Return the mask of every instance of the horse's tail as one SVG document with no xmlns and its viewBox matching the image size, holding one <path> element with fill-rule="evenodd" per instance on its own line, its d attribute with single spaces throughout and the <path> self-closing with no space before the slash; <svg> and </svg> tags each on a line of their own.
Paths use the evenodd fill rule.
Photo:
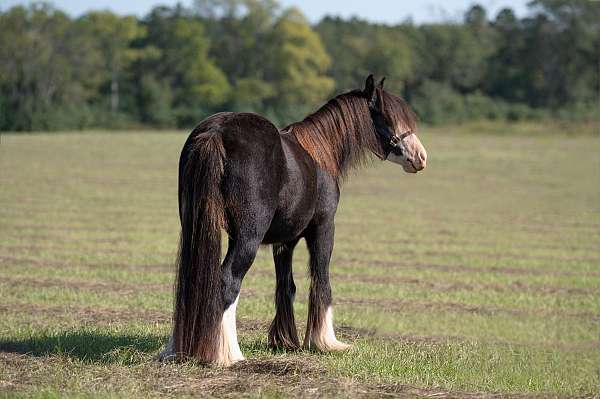
<svg viewBox="0 0 600 399">
<path fill-rule="evenodd" d="M 217 362 L 219 347 L 219 337 L 224 306 L 221 291 L 220 263 L 221 255 L 221 230 L 225 224 L 223 198 L 221 190 L 221 182 L 224 170 L 224 149 L 222 139 L 218 132 L 209 131 L 198 134 L 192 133 L 182 151 L 179 167 L 179 208 L 182 227 L 177 264 L 178 269 L 175 286 L 175 293 L 173 340 L 175 355 L 186 357 L 192 357 L 205 362 Z"/>
</svg>

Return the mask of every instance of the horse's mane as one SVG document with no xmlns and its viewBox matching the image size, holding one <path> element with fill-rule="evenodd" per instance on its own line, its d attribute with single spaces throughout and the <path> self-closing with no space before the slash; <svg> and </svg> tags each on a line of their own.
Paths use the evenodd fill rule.
<svg viewBox="0 0 600 399">
<path fill-rule="evenodd" d="M 366 158 L 368 150 L 380 156 L 383 152 L 383 148 L 375 130 L 366 98 L 359 89 L 334 97 L 314 113 L 306 117 L 303 121 L 292 124 L 283 129 L 294 135 L 299 143 L 320 166 L 328 171 L 336 178 L 343 177 L 350 168 L 362 164 Z M 416 121 L 414 114 L 402 99 L 378 88 L 383 104 L 383 111 L 389 125 L 397 130 L 415 130 Z"/>
</svg>

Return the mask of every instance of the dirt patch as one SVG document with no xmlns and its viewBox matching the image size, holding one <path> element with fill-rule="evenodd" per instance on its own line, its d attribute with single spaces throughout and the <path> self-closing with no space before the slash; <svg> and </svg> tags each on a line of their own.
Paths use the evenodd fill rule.
<svg viewBox="0 0 600 399">
<path fill-rule="evenodd" d="M 61 225 L 55 224 L 51 225 L 35 224 L 23 224 L 7 226 L 5 227 L 12 231 L 34 230 L 39 231 L 72 232 L 106 233 L 112 233 L 135 232 L 139 231 L 163 232 L 168 235 L 168 232 L 163 229 L 158 228 L 154 225 L 129 227 L 127 226 L 115 226 L 95 227 L 91 225 Z"/>
<path fill-rule="evenodd" d="M 40 234 L 19 234 L 19 238 L 24 241 L 25 239 L 31 242 L 44 242 L 63 243 L 67 245 L 74 242 L 85 242 L 99 244 L 120 244 L 128 240 L 122 238 L 116 237 L 88 237 L 68 236 Z"/>
<path fill-rule="evenodd" d="M 25 286 L 39 288 L 65 288 L 75 290 L 79 290 L 97 292 L 117 292 L 124 295 L 152 291 L 165 291 L 174 289 L 172 284 L 133 284 L 117 282 L 103 282 L 99 281 L 95 282 L 80 280 L 67 280 L 56 278 L 11 277 L 2 277 L 2 283 L 17 286 Z"/>
<path fill-rule="evenodd" d="M 104 248 L 96 246 L 91 246 L 87 248 L 78 247 L 75 249 L 71 249 L 58 245 L 37 245 L 30 244 L 26 245 L 0 245 L 0 251 L 7 253 L 21 253 L 25 252 L 30 253 L 48 252 L 50 251 L 55 255 L 80 255 L 82 252 L 98 254 L 113 254 L 127 256 L 131 256 L 140 250 L 136 249 L 125 249 L 112 247 L 108 248 Z M 157 251 L 152 253 L 156 256 L 175 259 L 176 257 L 176 252 L 161 252 Z"/>
<path fill-rule="evenodd" d="M 69 306 L 56 306 L 32 304 L 0 304 L 0 313 L 9 314 L 22 314 L 41 315 L 54 318 L 54 321 L 62 316 L 66 316 L 74 319 L 83 324 L 87 324 L 102 325 L 106 324 L 136 322 L 158 324 L 170 324 L 172 315 L 170 311 L 165 311 L 142 309 L 120 309 L 98 308 L 75 307 Z M 237 326 L 241 331 L 250 332 L 263 331 L 266 333 L 270 322 L 266 321 L 251 320 L 240 316 L 237 321 Z M 47 322 L 41 320 L 46 326 Z"/>
<path fill-rule="evenodd" d="M 50 317 L 58 319 L 62 316 L 66 316 L 74 319 L 82 323 L 97 324 L 101 325 L 104 324 L 137 321 L 151 323 L 171 323 L 171 313 L 156 310 L 140 309 L 133 310 L 129 309 L 89 308 L 81 307 L 40 305 L 36 304 L 0 304 L 0 313 L 41 315 L 45 318 Z M 46 326 L 47 322 L 41 320 Z"/>
<path fill-rule="evenodd" d="M 343 341 L 351 342 L 361 338 L 369 337 L 373 337 L 377 334 L 375 329 L 358 328 L 346 325 L 337 325 L 335 328 L 336 335 Z"/>
<path fill-rule="evenodd" d="M 128 270 L 135 270 L 139 271 L 146 270 L 151 270 L 154 272 L 174 273 L 174 265 L 165 263 L 149 264 L 140 264 L 121 262 L 99 263 L 75 261 L 69 261 L 61 262 L 53 261 L 31 257 L 0 256 L 0 262 L 3 263 L 13 265 L 20 265 L 61 268 L 70 267 L 84 267 L 93 269 L 114 267 L 121 268 Z"/>
<path fill-rule="evenodd" d="M 3 276 L 1 283 L 16 286 L 24 286 L 38 288 L 63 288 L 71 290 L 100 293 L 98 294 L 116 293 L 122 296 L 128 296 L 141 295 L 150 292 L 156 292 L 160 293 L 173 292 L 173 284 L 161 283 L 152 284 L 146 283 L 135 284 L 113 281 L 109 282 L 103 281 L 72 280 L 68 280 L 57 278 L 12 277 L 11 277 Z M 244 298 L 252 298 L 258 295 L 257 291 L 251 288 L 244 288 L 242 293 Z"/>
</svg>

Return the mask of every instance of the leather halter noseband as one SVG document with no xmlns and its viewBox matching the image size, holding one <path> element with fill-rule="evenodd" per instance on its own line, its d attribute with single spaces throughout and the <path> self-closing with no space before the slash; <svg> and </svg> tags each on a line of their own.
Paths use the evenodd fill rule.
<svg viewBox="0 0 600 399">
<path fill-rule="evenodd" d="M 408 131 L 403 133 L 399 135 L 386 131 L 388 137 L 382 137 L 383 140 L 386 146 L 384 149 L 384 155 L 385 155 L 384 159 L 387 159 L 390 153 L 394 153 L 395 155 L 402 156 L 404 151 L 404 146 L 403 139 L 415 133 L 412 131 Z"/>
</svg>

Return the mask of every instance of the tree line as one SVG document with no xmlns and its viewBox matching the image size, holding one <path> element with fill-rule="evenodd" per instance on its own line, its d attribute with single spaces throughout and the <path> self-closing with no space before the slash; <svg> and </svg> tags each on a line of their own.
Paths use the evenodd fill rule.
<svg viewBox="0 0 600 399">
<path fill-rule="evenodd" d="M 46 2 L 13 7 L 0 14 L 0 131 L 18 131 L 151 126 L 189 128 L 211 113 L 225 110 L 257 112 L 281 125 L 299 119 L 335 94 L 359 87 L 369 73 L 387 77 L 388 88 L 407 99 L 424 123 L 455 123 L 476 119 L 514 120 L 552 118 L 587 120 L 598 119 L 600 84 L 600 2 L 581 0 L 534 0 L 529 3 L 529 15 L 519 19 L 509 7 L 490 17 L 480 4 L 469 8 L 461 22 L 414 25 L 410 20 L 396 25 L 375 24 L 358 18 L 345 19 L 327 16 L 313 26 L 297 8 L 282 9 L 275 0 L 196 0 L 192 6 L 154 7 L 145 17 L 122 16 L 106 11 L 93 11 L 74 19 Z"/>
</svg>

